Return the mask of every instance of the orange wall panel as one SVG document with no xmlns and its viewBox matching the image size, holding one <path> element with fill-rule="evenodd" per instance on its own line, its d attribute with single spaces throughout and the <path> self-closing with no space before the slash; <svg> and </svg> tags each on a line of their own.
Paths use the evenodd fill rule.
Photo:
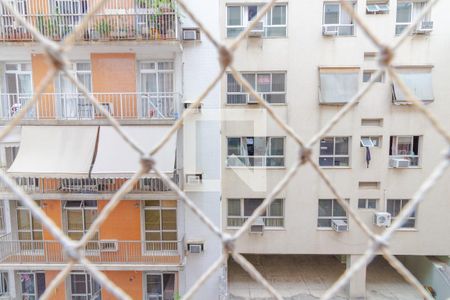
<svg viewBox="0 0 450 300">
<path fill-rule="evenodd" d="M 120 240 L 141 240 L 140 210 L 139 201 L 131 201 L 121 201 L 118 205 L 112 212 L 100 228 L 100 239 L 109 240 L 107 239 Z M 98 202 L 99 208 L 100 212 L 108 202 L 106 199 Z"/>
<path fill-rule="evenodd" d="M 143 299 L 142 273 L 143 272 L 131 271 L 104 271 L 104 274 L 111 280 L 121 288 L 133 299 Z M 113 300 L 117 299 L 111 295 L 106 289 L 102 289 L 102 300 Z"/>
<path fill-rule="evenodd" d="M 92 53 L 91 56 L 92 80 L 93 84 L 93 91 L 97 93 L 130 92 L 136 92 L 136 58 L 134 53 Z"/>
<path fill-rule="evenodd" d="M 66 299 L 65 286 L 65 282 L 63 281 L 52 293 L 50 299 L 53 300 L 59 300 Z M 45 281 L 46 287 L 48 287 L 50 283 L 57 275 L 60 271 L 46 271 L 45 274 Z"/>
<path fill-rule="evenodd" d="M 33 87 L 35 91 L 41 82 L 47 74 L 51 67 L 49 63 L 48 58 L 43 54 L 32 54 L 32 67 Z M 55 99 L 53 95 L 43 94 L 39 99 L 37 104 L 38 108 L 37 112 L 40 119 L 55 119 Z M 55 93 L 54 83 L 52 80 L 43 93 Z"/>
<path fill-rule="evenodd" d="M 44 211 L 56 224 L 58 226 L 62 229 L 62 201 L 56 200 L 43 200 L 42 203 L 43 209 Z M 55 239 L 51 233 L 44 227 L 43 230 L 43 236 L 44 240 L 55 240 Z"/>
</svg>

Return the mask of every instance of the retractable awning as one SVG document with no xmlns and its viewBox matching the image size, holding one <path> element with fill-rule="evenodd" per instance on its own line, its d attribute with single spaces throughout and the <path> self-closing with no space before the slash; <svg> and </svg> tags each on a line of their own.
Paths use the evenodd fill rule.
<svg viewBox="0 0 450 300">
<path fill-rule="evenodd" d="M 20 127 L 14 127 L 8 135 L 3 138 L 0 142 L 3 143 L 20 143 L 21 129 Z M 0 132 L 4 130 L 5 126 L 0 126 Z"/>
<path fill-rule="evenodd" d="M 98 126 L 23 126 L 21 133 L 21 141 L 18 155 L 7 172 L 13 176 L 34 177 L 87 177 L 93 160 L 97 137 L 98 130 Z"/>
<path fill-rule="evenodd" d="M 95 162 L 91 174 L 92 177 L 130 177 L 140 168 L 140 155 L 130 146 L 126 143 L 113 127 L 109 126 L 101 126 L 99 133 L 99 142 Z M 123 130 L 145 151 L 150 151 L 165 135 L 170 130 L 170 126 L 122 126 Z M 157 166 L 162 172 L 171 173 L 174 171 L 175 163 L 176 137 L 173 135 L 165 145 L 155 156 Z"/>
</svg>

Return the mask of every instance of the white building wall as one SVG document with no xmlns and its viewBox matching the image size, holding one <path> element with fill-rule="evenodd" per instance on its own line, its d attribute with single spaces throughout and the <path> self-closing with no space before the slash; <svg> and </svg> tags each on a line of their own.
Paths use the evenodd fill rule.
<svg viewBox="0 0 450 300">
<path fill-rule="evenodd" d="M 323 169 L 343 197 L 350 198 L 350 204 L 376 234 L 383 231 L 372 224 L 373 211 L 364 211 L 357 208 L 358 198 L 380 198 L 378 211 L 385 211 L 385 199 L 410 198 L 441 159 L 445 143 L 420 113 L 409 106 L 397 106 L 392 104 L 390 79 L 386 78 L 385 83 L 377 83 L 371 92 L 329 132 L 328 136 L 351 136 L 350 167 L 338 169 Z M 376 62 L 364 62 L 364 52 L 372 52 L 376 50 L 363 34 L 361 28 L 356 28 L 356 37 L 324 37 L 321 33 L 323 1 L 312 0 L 288 2 L 288 38 L 263 39 L 261 45 L 245 40 L 234 55 L 234 64 L 239 71 L 287 71 L 287 105 L 276 106 L 277 114 L 307 141 L 336 114 L 341 107 L 318 105 L 319 66 L 353 66 L 370 69 L 376 67 Z M 263 236 L 246 234 L 238 241 L 238 250 L 245 253 L 278 254 L 361 254 L 367 248 L 368 239 L 350 218 L 350 232 L 338 233 L 331 230 L 317 228 L 318 198 L 335 198 L 310 166 L 303 166 L 280 196 L 285 198 L 285 228 L 278 230 L 266 230 Z M 450 106 L 447 102 L 450 92 L 447 86 L 450 64 L 445 46 L 450 44 L 450 27 L 448 21 L 449 2 L 441 1 L 432 10 L 431 17 L 434 22 L 434 31 L 429 35 L 420 35 L 409 36 L 406 41 L 396 52 L 394 65 L 433 65 L 433 88 L 435 100 L 427 106 L 448 130 L 450 126 Z M 448 171 L 418 208 L 415 229 L 399 230 L 389 244 L 394 254 L 437 255 L 448 255 L 450 247 L 449 223 L 445 221 L 450 205 L 448 200 L 450 175 Z M 423 135 L 421 150 L 421 167 L 408 169 L 388 169 L 389 139 L 391 135 Z M 222 217 L 226 228 L 227 198 L 258 198 L 268 194 L 250 190 L 237 173 L 244 171 L 223 167 L 223 195 Z M 396 0 L 390 0 L 390 14 L 384 15 L 365 15 L 365 1 L 357 1 L 356 5 L 358 12 L 385 44 L 395 41 L 394 33 L 396 9 Z M 286 150 L 286 168 L 271 170 L 254 170 L 258 175 L 267 172 L 267 189 L 272 190 L 294 162 L 298 154 L 298 147 L 288 138 Z M 254 130 L 253 125 L 244 123 L 236 124 L 224 123 L 222 134 L 222 160 L 226 159 L 226 136 L 251 136 Z M 365 152 L 359 145 L 359 138 L 364 135 L 382 135 L 382 148 L 372 149 L 372 160 L 369 169 L 365 165 Z M 227 43 L 232 42 L 226 38 L 226 5 L 257 1 L 221 0 L 221 33 Z M 383 118 L 383 127 L 361 127 L 361 118 Z M 363 190 L 358 188 L 358 181 L 380 181 L 380 188 L 375 190 Z M 267 136 L 279 135 L 281 129 L 269 124 L 267 128 Z M 224 78 L 222 90 L 224 108 L 236 109 L 226 103 L 226 82 Z M 318 162 L 319 144 L 313 146 L 313 159 Z M 262 180 L 262 176 L 254 176 L 251 180 Z M 362 87 L 362 71 L 360 71 L 360 87 Z"/>
</svg>

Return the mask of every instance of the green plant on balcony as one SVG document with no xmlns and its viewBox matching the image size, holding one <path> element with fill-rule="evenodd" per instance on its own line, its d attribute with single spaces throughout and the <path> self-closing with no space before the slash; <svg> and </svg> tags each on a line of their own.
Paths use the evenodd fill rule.
<svg viewBox="0 0 450 300">
<path fill-rule="evenodd" d="M 97 34 L 98 32 L 99 37 L 109 37 L 112 29 L 111 25 L 107 20 L 103 19 L 97 24 L 96 29 Z"/>
<path fill-rule="evenodd" d="M 44 17 L 43 15 L 39 15 L 37 18 L 37 22 L 36 26 L 39 32 L 46 36 L 53 38 L 57 35 L 57 28 L 54 23 L 52 18 Z"/>
</svg>

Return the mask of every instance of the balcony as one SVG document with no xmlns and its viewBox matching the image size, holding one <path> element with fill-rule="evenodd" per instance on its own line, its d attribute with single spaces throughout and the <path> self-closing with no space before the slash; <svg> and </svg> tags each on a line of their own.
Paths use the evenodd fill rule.
<svg viewBox="0 0 450 300">
<path fill-rule="evenodd" d="M 138 120 L 142 121 L 163 120 L 175 120 L 178 116 L 180 97 L 178 93 L 91 93 L 112 116 L 118 120 Z M 97 123 L 106 122 L 105 116 L 100 113 L 85 96 L 79 93 L 45 93 L 40 95 L 39 99 L 34 106 L 26 115 L 24 119 L 26 121 L 34 120 L 45 121 L 81 121 Z M 16 113 L 32 98 L 32 94 L 0 94 L 1 103 L 0 112 L 0 121 L 7 121 L 13 118 Z"/>
<path fill-rule="evenodd" d="M 184 251 L 183 238 L 179 241 L 126 241 L 108 240 L 92 241 L 88 243 L 84 250 L 85 256 L 93 263 L 99 265 L 116 265 L 120 266 L 135 265 L 157 266 L 159 265 L 178 266 L 183 263 Z M 0 238 L 0 266 L 3 265 L 45 265 L 50 268 L 56 265 L 64 266 L 68 258 L 62 246 L 58 241 L 52 240 L 30 241 L 12 239 L 12 234 L 6 234 Z"/>
<path fill-rule="evenodd" d="M 109 1 L 95 15 L 91 17 L 87 27 L 82 35 L 78 37 L 78 41 L 106 41 L 129 40 L 147 40 L 159 41 L 179 39 L 179 18 L 174 1 L 170 0 L 161 1 L 153 0 L 127 0 L 123 1 Z M 26 1 L 16 0 L 7 1 L 30 23 L 48 38 L 58 41 L 64 39 L 95 4 L 96 0 L 32 0 Z M 33 36 L 24 28 L 4 6 L 0 4 L 0 42 L 15 42 L 34 41 Z"/>
<path fill-rule="evenodd" d="M 27 193 L 32 194 L 52 194 L 56 195 L 67 194 L 88 194 L 91 198 L 97 193 L 101 199 L 105 195 L 110 195 L 118 191 L 127 179 L 123 178 L 54 178 L 32 177 L 18 177 L 14 179 L 18 185 Z M 129 194 L 147 194 L 153 192 L 167 192 L 171 189 L 159 178 L 141 178 L 133 188 Z M 0 184 L 0 193 L 9 194 L 9 190 L 2 181 Z M 171 180 L 178 184 L 178 175 L 174 174 Z"/>
</svg>

